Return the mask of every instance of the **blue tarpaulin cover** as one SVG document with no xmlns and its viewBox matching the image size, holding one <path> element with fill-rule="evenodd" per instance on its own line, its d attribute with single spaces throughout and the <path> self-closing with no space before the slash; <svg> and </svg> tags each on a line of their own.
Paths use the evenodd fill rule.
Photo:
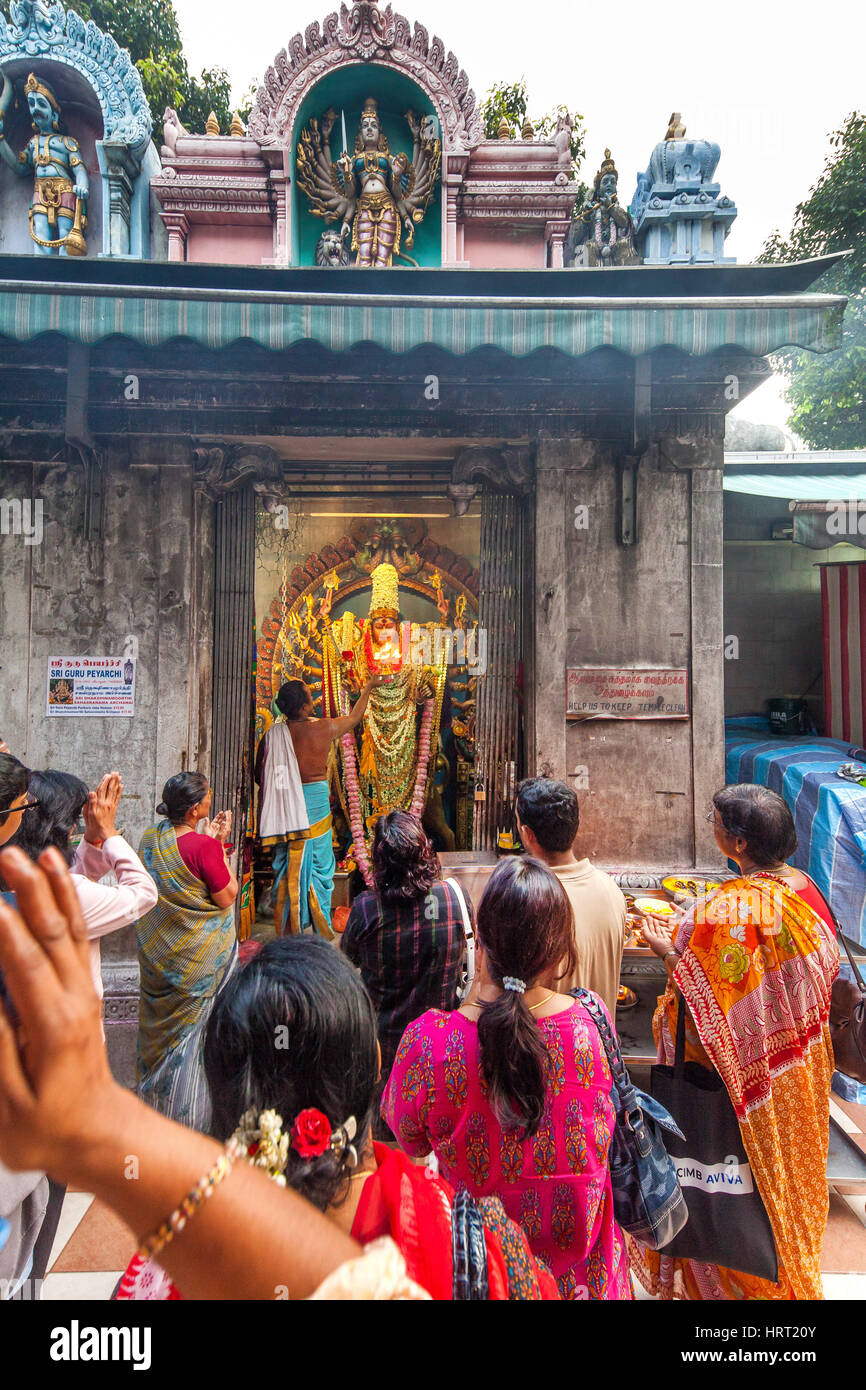
<svg viewBox="0 0 866 1390">
<path fill-rule="evenodd" d="M 765 716 L 744 716 L 726 719 L 726 783 L 758 783 L 784 796 L 793 813 L 799 848 L 790 861 L 813 878 L 829 902 L 849 939 L 866 945 L 866 789 L 836 776 L 839 765 L 851 761 L 847 742 L 813 736 L 771 737 L 769 722 Z"/>
</svg>

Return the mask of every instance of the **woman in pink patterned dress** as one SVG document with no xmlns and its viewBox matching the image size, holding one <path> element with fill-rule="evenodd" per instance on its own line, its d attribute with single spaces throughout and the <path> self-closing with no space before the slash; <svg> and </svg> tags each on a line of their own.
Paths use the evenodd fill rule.
<svg viewBox="0 0 866 1390">
<path fill-rule="evenodd" d="M 509 1216 L 523 1227 L 535 1257 L 551 1268 L 563 1299 L 631 1299 L 632 1293 L 624 1237 L 614 1219 L 608 1153 L 614 1121 L 611 1076 L 598 1031 L 585 1009 L 572 996 L 555 994 L 555 980 L 574 968 L 571 905 L 555 875 L 538 860 L 524 857 L 503 859 L 492 875 L 477 912 L 478 947 L 475 984 L 464 1006 L 452 1013 L 431 1009 L 406 1028 L 382 1102 L 383 1115 L 405 1151 L 415 1156 L 435 1152 L 442 1175 L 456 1188 L 466 1188 L 476 1197 L 498 1194 Z"/>
</svg>

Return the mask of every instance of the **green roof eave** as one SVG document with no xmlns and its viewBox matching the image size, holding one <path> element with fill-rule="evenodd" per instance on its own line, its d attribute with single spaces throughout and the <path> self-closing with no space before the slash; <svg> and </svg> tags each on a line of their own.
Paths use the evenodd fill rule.
<svg viewBox="0 0 866 1390">
<path fill-rule="evenodd" d="M 182 338 L 214 350 L 247 340 L 277 352 L 307 340 L 337 352 L 368 342 L 398 354 L 431 344 L 460 356 L 488 346 L 516 357 L 551 348 L 574 358 L 606 346 L 635 357 L 667 346 L 698 356 L 726 348 L 737 348 L 760 357 L 789 346 L 825 353 L 838 346 L 845 297 L 823 294 L 685 297 L 586 297 L 384 293 L 353 294 L 234 289 L 78 284 L 0 280 L 0 335 L 23 342 L 54 332 L 76 342 L 95 343 L 117 335 L 154 348 Z"/>
</svg>

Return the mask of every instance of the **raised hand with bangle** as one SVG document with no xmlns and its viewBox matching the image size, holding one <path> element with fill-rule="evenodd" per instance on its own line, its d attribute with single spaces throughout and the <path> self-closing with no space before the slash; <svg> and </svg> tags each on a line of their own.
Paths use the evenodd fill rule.
<svg viewBox="0 0 866 1390">
<path fill-rule="evenodd" d="M 87 937 L 76 894 L 62 857 L 54 848 L 44 851 L 36 865 L 14 847 L 0 854 L 0 871 L 17 898 L 19 912 L 0 901 L 0 966 L 20 1027 L 0 1005 L 0 1159 L 14 1170 L 43 1170 L 98 1196 L 144 1237 L 142 1245 L 160 1244 L 160 1262 L 189 1298 L 256 1299 L 304 1298 L 313 1293 L 331 1272 L 360 1253 L 359 1246 L 300 1197 L 273 1184 L 263 1172 L 234 1161 L 221 1145 L 156 1113 L 112 1079 L 100 1030 L 100 1010 L 89 969 Z M 129 1181 L 130 1160 L 136 1160 L 137 1181 Z"/>
</svg>

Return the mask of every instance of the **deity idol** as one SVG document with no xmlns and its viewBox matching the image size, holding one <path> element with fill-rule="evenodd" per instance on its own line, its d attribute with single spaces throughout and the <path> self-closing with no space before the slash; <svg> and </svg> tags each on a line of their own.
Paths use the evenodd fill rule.
<svg viewBox="0 0 866 1390">
<path fill-rule="evenodd" d="M 587 251 L 586 263 L 591 266 L 619 266 L 639 263 L 634 243 L 633 225 L 629 212 L 620 206 L 617 199 L 618 174 L 609 149 L 605 149 L 604 159 L 595 179 L 592 202 L 580 212 L 575 230 L 575 245 L 585 244 Z"/>
<path fill-rule="evenodd" d="M 297 180 L 310 201 L 311 212 L 329 222 L 341 221 L 341 238 L 356 254 L 355 265 L 370 268 L 391 268 L 395 256 L 416 266 L 415 260 L 401 253 L 401 236 L 405 234 L 405 247 L 412 249 L 416 224 L 421 222 L 434 194 L 441 163 L 441 141 L 434 136 L 429 120 L 422 121 L 411 109 L 405 116 L 415 139 L 411 163 L 406 153 L 390 154 L 388 138 L 381 129 L 376 99 L 369 97 L 364 104 L 353 156 L 344 151 L 336 164 L 331 159 L 330 136 L 337 114 L 330 109 L 318 120 L 313 119 L 301 134 L 297 155 Z"/>
<path fill-rule="evenodd" d="M 366 879 L 370 871 L 365 839 L 379 815 L 400 808 L 422 818 L 427 797 L 431 750 L 436 749 L 448 661 L 447 644 L 429 640 L 436 626 L 400 622 L 398 576 L 392 563 L 380 563 L 372 572 L 372 593 L 368 619 L 359 623 L 349 611 L 336 623 L 327 623 L 323 640 L 323 714 L 342 713 L 344 690 L 355 691 L 373 674 L 386 674 L 387 680 L 372 690 L 358 739 L 354 732 L 341 739 L 342 783 L 340 789 L 353 835 L 356 859 Z M 439 585 L 436 600 L 443 623 L 447 620 L 448 604 Z M 319 613 L 327 620 L 333 593 L 330 589 Z"/>
<path fill-rule="evenodd" d="M 72 137 L 61 132 L 62 114 L 59 103 L 52 89 L 31 73 L 24 84 L 28 107 L 35 133 L 16 158 L 5 139 L 4 124 L 11 104 L 13 91 L 9 80 L 3 73 L 0 94 L 0 156 L 19 176 L 26 177 L 32 170 L 34 177 L 34 193 L 29 213 L 31 237 L 38 255 L 85 256 L 88 250 L 82 228 L 86 227 L 86 209 L 89 192 L 89 181 L 78 142 Z"/>
</svg>

